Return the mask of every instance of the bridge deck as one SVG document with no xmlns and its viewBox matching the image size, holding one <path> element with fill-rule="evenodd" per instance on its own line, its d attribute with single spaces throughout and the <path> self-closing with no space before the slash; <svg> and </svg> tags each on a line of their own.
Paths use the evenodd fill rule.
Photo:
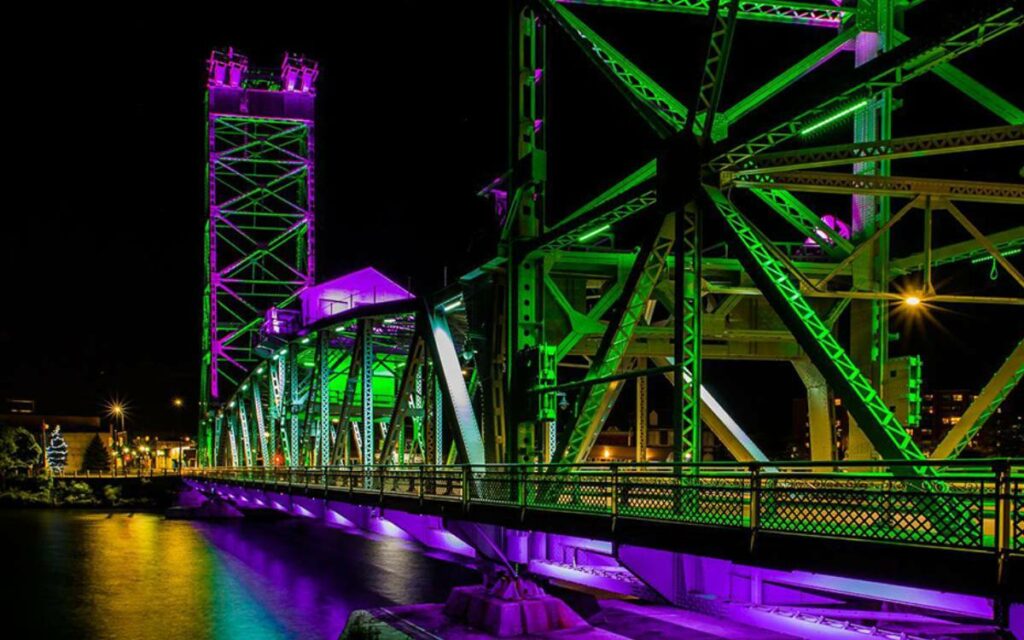
<svg viewBox="0 0 1024 640">
<path fill-rule="evenodd" d="M 892 581 L 897 575 L 902 584 L 1016 600 L 1024 597 L 1024 483 L 1019 461 L 983 461 L 974 465 L 941 463 L 942 469 L 925 480 L 871 472 L 866 463 L 832 463 L 827 473 L 814 463 L 783 467 L 775 463 L 753 463 L 742 468 L 717 464 L 683 465 L 577 465 L 570 468 L 544 465 L 354 466 L 319 468 L 214 468 L 186 470 L 195 480 L 287 495 L 352 503 L 510 527 L 610 540 L 614 543 L 649 547 L 723 558 L 752 565 L 834 574 L 871 580 Z"/>
<path fill-rule="evenodd" d="M 542 465 L 362 466 L 293 469 L 241 468 L 202 469 L 195 472 L 218 480 L 240 480 L 268 485 L 322 489 L 380 497 L 410 497 L 422 501 L 463 504 L 467 510 L 487 506 L 513 507 L 522 512 L 555 512 L 603 516 L 607 518 L 706 525 L 757 534 L 769 532 L 992 552 L 1004 555 L 1024 555 L 1024 475 L 1014 474 L 1008 461 L 998 461 L 982 466 L 947 468 L 925 480 L 881 474 L 847 463 L 823 473 L 811 473 L 813 465 L 781 468 L 757 463 L 745 469 L 715 465 L 580 465 L 569 468 Z"/>
</svg>

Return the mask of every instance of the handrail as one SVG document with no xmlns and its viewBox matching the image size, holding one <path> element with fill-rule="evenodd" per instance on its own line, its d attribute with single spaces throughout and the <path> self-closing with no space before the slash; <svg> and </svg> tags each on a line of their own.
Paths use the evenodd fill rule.
<svg viewBox="0 0 1024 640">
<path fill-rule="evenodd" d="M 215 480 L 250 482 L 257 485 L 324 490 L 336 489 L 372 495 L 382 503 L 386 497 L 398 496 L 426 501 L 459 501 L 466 510 L 477 504 L 502 505 L 522 510 L 567 512 L 749 529 L 752 536 L 768 532 L 993 551 L 1000 557 L 1024 553 L 1024 464 L 1021 458 L 953 461 L 893 461 L 941 467 L 934 478 L 943 480 L 941 485 L 873 471 L 868 467 L 890 466 L 890 461 L 763 463 L 596 463 L 551 465 L 528 463 L 472 465 L 345 465 L 322 467 L 253 467 L 184 469 L 184 475 Z M 808 473 L 811 468 L 824 464 L 840 470 L 826 473 Z"/>
</svg>

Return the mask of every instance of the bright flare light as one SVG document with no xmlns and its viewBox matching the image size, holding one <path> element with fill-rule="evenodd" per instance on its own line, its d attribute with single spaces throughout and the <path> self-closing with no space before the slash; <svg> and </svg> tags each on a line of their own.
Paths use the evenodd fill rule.
<svg viewBox="0 0 1024 640">
<path fill-rule="evenodd" d="M 915 295 L 911 295 L 904 298 L 904 303 L 911 307 L 915 307 L 921 304 L 922 301 L 920 297 Z"/>
</svg>

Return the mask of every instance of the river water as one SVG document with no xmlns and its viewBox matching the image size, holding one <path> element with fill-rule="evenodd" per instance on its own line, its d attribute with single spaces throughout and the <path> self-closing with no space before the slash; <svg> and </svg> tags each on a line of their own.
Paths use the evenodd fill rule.
<svg viewBox="0 0 1024 640">
<path fill-rule="evenodd" d="M 432 557 L 398 539 L 372 539 L 296 520 L 273 522 L 198 522 L 165 520 L 161 515 L 62 510 L 0 510 L 0 539 L 5 548 L 3 579 L 4 638 L 155 639 L 159 640 L 337 638 L 351 610 L 367 607 L 444 601 L 452 586 L 479 582 L 478 575 L 468 566 Z"/>
</svg>

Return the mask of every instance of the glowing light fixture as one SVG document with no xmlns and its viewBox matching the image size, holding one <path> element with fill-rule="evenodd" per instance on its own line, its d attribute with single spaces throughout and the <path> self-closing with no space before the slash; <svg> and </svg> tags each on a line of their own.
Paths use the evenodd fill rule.
<svg viewBox="0 0 1024 640">
<path fill-rule="evenodd" d="M 461 298 L 458 298 L 446 304 L 442 308 L 444 313 L 449 313 L 462 306 L 462 302 L 463 302 Z"/>
<path fill-rule="evenodd" d="M 607 230 L 610 229 L 611 225 L 607 224 L 579 236 L 578 241 L 581 242 L 585 242 L 593 238 Z"/>
<path fill-rule="evenodd" d="M 909 295 L 904 298 L 903 301 L 906 305 L 913 307 L 919 306 L 922 301 L 920 297 L 916 295 Z"/>
<path fill-rule="evenodd" d="M 800 135 L 807 135 L 820 128 L 838 120 L 860 109 L 868 104 L 870 100 L 864 99 L 831 115 L 820 121 L 802 130 Z"/>
</svg>

